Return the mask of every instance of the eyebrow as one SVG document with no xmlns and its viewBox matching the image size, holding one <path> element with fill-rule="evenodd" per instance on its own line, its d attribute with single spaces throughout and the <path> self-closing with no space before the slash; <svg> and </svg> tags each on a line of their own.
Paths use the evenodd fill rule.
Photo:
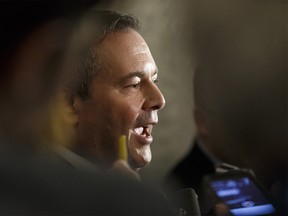
<svg viewBox="0 0 288 216">
<path fill-rule="evenodd" d="M 140 78 L 144 77 L 147 73 L 148 72 L 140 71 L 134 71 L 136 72 L 132 72 L 128 74 L 128 75 L 124 77 L 125 80 L 128 79 L 135 77 L 139 77 Z M 157 73 L 158 75 L 158 71 L 157 69 L 153 72 L 152 76 L 156 75 Z"/>
</svg>

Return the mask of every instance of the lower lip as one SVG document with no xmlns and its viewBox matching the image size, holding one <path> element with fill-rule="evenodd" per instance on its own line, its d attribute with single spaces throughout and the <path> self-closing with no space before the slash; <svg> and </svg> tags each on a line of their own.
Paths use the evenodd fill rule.
<svg viewBox="0 0 288 216">
<path fill-rule="evenodd" d="M 148 145 L 152 143 L 153 139 L 153 137 L 151 135 L 147 136 L 140 135 L 133 132 L 134 136 L 135 134 L 136 139 L 140 144 L 144 145 Z"/>
</svg>

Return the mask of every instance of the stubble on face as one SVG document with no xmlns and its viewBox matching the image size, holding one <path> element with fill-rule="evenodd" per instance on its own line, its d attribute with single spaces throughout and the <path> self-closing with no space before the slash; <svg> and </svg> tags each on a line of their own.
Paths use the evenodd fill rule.
<svg viewBox="0 0 288 216">
<path fill-rule="evenodd" d="M 120 135 L 126 135 L 128 139 L 128 146 L 131 164 L 133 168 L 137 169 L 146 165 L 151 161 L 151 154 L 150 143 L 143 143 L 143 139 L 139 141 L 139 136 L 134 133 L 135 128 L 144 127 L 152 122 L 158 122 L 157 110 L 151 111 L 149 107 L 143 109 L 143 105 L 148 98 L 147 93 L 155 90 L 152 85 L 154 85 L 152 78 L 156 74 L 157 70 L 154 60 L 147 45 L 142 37 L 132 29 L 131 31 L 115 33 L 107 36 L 95 50 L 97 53 L 101 62 L 101 69 L 93 81 L 92 88 L 92 95 L 89 113 L 84 115 L 86 120 L 81 123 L 87 125 L 83 127 L 90 127 L 90 131 L 81 136 L 90 144 L 91 148 L 94 146 L 93 152 L 107 165 L 111 164 L 118 159 L 118 140 Z M 152 125 L 150 125 L 148 131 L 151 136 Z M 133 85 L 139 82 L 139 88 Z"/>
</svg>

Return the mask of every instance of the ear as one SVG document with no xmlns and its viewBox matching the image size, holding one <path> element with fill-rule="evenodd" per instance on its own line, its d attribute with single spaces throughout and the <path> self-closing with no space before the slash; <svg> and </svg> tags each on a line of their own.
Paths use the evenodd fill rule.
<svg viewBox="0 0 288 216">
<path fill-rule="evenodd" d="M 59 97 L 61 101 L 62 111 L 65 121 L 69 123 L 74 126 L 76 126 L 78 123 L 79 122 L 78 113 L 79 112 L 77 106 L 76 97 L 71 94 L 67 89 L 64 89 L 60 91 Z"/>
<path fill-rule="evenodd" d="M 73 142 L 75 133 L 75 127 L 78 123 L 78 114 L 73 105 L 73 101 L 71 95 L 68 91 L 62 90 L 56 92 L 55 97 L 51 100 L 50 113 L 50 118 L 51 138 L 59 144 L 59 145 L 68 146 Z"/>
<path fill-rule="evenodd" d="M 198 134 L 203 143 L 208 143 L 211 138 L 211 133 L 209 117 L 207 113 L 202 109 L 196 106 L 193 111 L 195 121 L 198 132 Z"/>
</svg>

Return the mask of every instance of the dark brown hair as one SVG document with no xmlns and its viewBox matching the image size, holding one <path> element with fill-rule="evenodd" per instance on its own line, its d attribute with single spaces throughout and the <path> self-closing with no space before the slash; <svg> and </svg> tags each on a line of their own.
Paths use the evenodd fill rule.
<svg viewBox="0 0 288 216">
<path fill-rule="evenodd" d="M 85 100 L 91 96 L 91 92 L 90 88 L 93 77 L 98 74 L 98 73 L 101 68 L 101 62 L 94 48 L 92 52 L 92 47 L 96 48 L 108 34 L 121 31 L 126 31 L 130 28 L 136 30 L 139 28 L 139 20 L 131 15 L 123 14 L 114 11 L 100 10 L 93 10 L 88 12 L 78 24 L 75 30 L 75 33 L 71 44 L 73 56 L 75 61 L 69 59 L 70 68 L 67 72 L 66 83 L 71 96 L 78 96 Z M 71 53 L 71 50 L 67 51 Z"/>
</svg>

